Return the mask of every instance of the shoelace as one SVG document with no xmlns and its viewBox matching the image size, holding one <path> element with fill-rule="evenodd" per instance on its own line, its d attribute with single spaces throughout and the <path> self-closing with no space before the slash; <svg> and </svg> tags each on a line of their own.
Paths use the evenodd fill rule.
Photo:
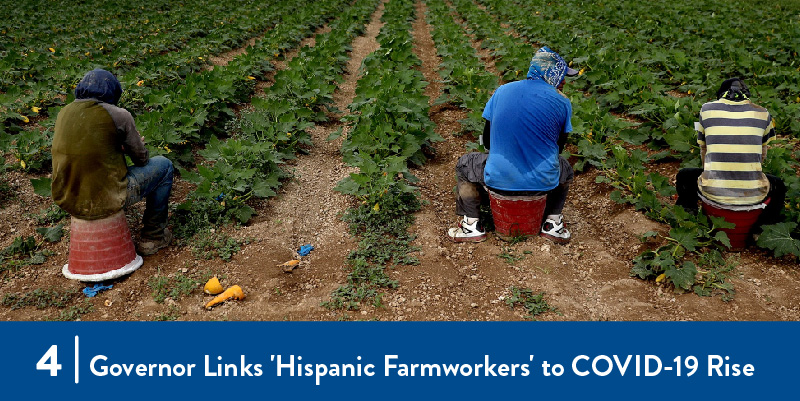
<svg viewBox="0 0 800 401">
<path fill-rule="evenodd" d="M 548 231 L 555 230 L 556 233 L 563 233 L 566 228 L 566 227 L 563 220 L 561 224 L 555 224 L 552 220 L 548 220 L 545 224 L 545 231 Z M 547 228 L 549 224 L 551 227 Z"/>
<path fill-rule="evenodd" d="M 463 233 L 466 234 L 474 233 L 473 232 L 473 230 L 466 228 L 466 225 L 464 221 L 462 220 L 459 224 L 460 228 L 461 228 Z M 477 229 L 477 224 L 476 227 Z"/>
</svg>

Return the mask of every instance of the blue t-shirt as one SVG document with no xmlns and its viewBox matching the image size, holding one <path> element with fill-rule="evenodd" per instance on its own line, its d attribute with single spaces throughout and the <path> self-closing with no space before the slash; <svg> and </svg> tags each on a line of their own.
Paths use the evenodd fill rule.
<svg viewBox="0 0 800 401">
<path fill-rule="evenodd" d="M 523 80 L 505 84 L 498 88 L 488 102 L 482 116 L 491 122 L 490 131 L 489 155 L 484 172 L 484 179 L 487 186 L 501 190 L 512 191 L 549 191 L 558 185 L 560 173 L 557 142 L 560 134 L 572 132 L 571 118 L 572 110 L 570 101 L 549 84 L 541 80 Z"/>
</svg>

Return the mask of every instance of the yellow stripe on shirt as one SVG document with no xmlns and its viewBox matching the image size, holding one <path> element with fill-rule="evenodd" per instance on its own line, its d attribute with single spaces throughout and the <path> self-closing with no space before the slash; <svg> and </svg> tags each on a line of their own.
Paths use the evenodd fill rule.
<svg viewBox="0 0 800 401">
<path fill-rule="evenodd" d="M 769 117 L 769 113 L 765 111 L 763 112 L 750 111 L 748 112 L 738 112 L 723 110 L 706 110 L 701 113 L 704 119 L 714 118 L 737 119 L 757 119 L 766 121 Z"/>
<path fill-rule="evenodd" d="M 761 171 L 762 169 L 760 163 L 747 163 L 725 162 L 708 162 L 704 164 L 704 170 L 715 171 Z"/>
<path fill-rule="evenodd" d="M 749 153 L 758 154 L 762 153 L 763 145 L 744 145 L 722 144 L 707 144 L 707 153 L 718 153 L 747 154 Z"/>
<path fill-rule="evenodd" d="M 761 180 L 730 180 L 710 179 L 706 179 L 701 177 L 701 185 L 706 187 L 723 188 L 748 189 L 758 189 L 763 187 L 764 181 L 767 179 Z"/>
<path fill-rule="evenodd" d="M 707 137 L 715 135 L 745 136 L 752 136 L 763 137 L 765 133 L 764 129 L 757 127 L 747 127 L 743 126 L 739 127 L 733 126 L 721 126 L 717 126 L 706 128 L 704 132 Z"/>
</svg>

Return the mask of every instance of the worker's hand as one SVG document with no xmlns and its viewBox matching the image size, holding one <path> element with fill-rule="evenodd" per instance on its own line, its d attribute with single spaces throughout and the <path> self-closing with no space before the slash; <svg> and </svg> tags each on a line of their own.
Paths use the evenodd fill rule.
<svg viewBox="0 0 800 401">
<path fill-rule="evenodd" d="M 144 137 L 140 135 L 140 139 L 143 144 L 145 143 L 145 139 Z"/>
</svg>

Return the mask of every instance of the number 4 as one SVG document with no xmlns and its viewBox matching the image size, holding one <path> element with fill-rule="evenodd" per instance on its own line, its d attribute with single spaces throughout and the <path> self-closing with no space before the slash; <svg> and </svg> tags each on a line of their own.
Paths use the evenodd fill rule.
<svg viewBox="0 0 800 401">
<path fill-rule="evenodd" d="M 62 369 L 62 365 L 57 363 L 57 345 L 52 345 L 36 364 L 36 370 L 49 370 L 51 376 L 57 376 L 57 371 Z"/>
</svg>

